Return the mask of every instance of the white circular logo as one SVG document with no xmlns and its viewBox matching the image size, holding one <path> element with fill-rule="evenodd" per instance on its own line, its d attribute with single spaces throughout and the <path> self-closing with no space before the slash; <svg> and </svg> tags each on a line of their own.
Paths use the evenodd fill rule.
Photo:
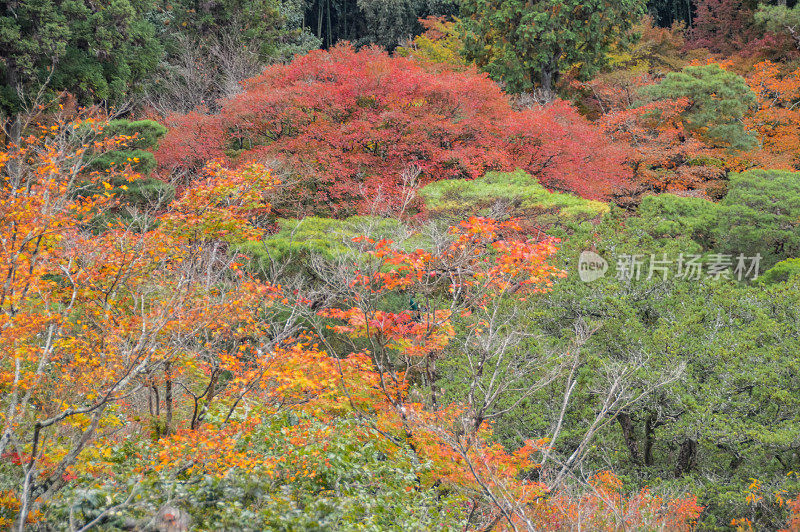
<svg viewBox="0 0 800 532">
<path fill-rule="evenodd" d="M 578 264 L 579 275 L 582 282 L 591 282 L 603 277 L 608 270 L 609 267 L 607 261 L 597 253 L 590 251 L 585 251 L 581 253 Z"/>
</svg>

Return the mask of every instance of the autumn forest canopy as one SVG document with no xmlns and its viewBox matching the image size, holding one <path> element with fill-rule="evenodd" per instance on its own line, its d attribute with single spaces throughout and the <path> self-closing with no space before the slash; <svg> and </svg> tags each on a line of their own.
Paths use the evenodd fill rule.
<svg viewBox="0 0 800 532">
<path fill-rule="evenodd" d="M 9 0 L 0 5 L 0 527 L 8 530 L 545 531 L 800 531 L 800 5 L 790 0 L 210 0 Z"/>
</svg>

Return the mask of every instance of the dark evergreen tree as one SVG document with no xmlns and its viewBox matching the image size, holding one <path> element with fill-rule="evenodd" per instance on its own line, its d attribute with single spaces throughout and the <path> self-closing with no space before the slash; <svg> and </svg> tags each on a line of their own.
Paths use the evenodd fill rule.
<svg viewBox="0 0 800 532">
<path fill-rule="evenodd" d="M 509 90 L 519 92 L 538 87 L 546 91 L 552 90 L 564 70 L 578 64 L 581 75 L 585 77 L 595 72 L 604 62 L 610 46 L 635 23 L 644 11 L 645 0 L 620 0 L 613 3 L 599 0 L 584 1 L 574 0 L 543 0 L 532 2 L 517 0 L 465 0 L 462 4 L 462 12 L 467 30 L 465 40 L 466 54 L 495 79 L 505 81 Z"/>
<path fill-rule="evenodd" d="M 139 83 L 155 69 L 164 49 L 156 37 L 155 27 L 144 16 L 151 8 L 149 0 L 105 0 L 94 2 L 83 0 L 11 0 L 0 4 L 0 112 L 7 118 L 19 112 L 39 94 L 68 91 L 84 103 L 116 104 L 129 97 Z"/>
</svg>

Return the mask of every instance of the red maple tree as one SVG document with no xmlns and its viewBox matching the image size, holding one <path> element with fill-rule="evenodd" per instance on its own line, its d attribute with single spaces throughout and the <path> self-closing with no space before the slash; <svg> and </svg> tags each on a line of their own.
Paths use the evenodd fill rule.
<svg viewBox="0 0 800 532">
<path fill-rule="evenodd" d="M 211 158 L 226 159 L 232 164 L 280 161 L 292 204 L 283 205 L 283 214 L 300 215 L 310 213 L 344 215 L 368 210 L 366 199 L 379 197 L 396 198 L 404 184 L 402 174 L 410 168 L 420 169 L 419 184 L 442 179 L 479 177 L 488 170 L 525 169 L 546 185 L 602 200 L 632 175 L 626 163 L 626 152 L 609 140 L 570 105 L 559 101 L 547 106 L 515 110 L 499 86 L 475 70 L 459 71 L 430 67 L 408 58 L 394 57 L 374 47 L 357 51 L 346 43 L 327 51 L 315 51 L 286 65 L 271 65 L 262 75 L 246 82 L 244 92 L 225 103 L 219 115 L 170 116 L 166 122 L 171 129 L 156 153 L 162 175 L 195 171 Z"/>
</svg>

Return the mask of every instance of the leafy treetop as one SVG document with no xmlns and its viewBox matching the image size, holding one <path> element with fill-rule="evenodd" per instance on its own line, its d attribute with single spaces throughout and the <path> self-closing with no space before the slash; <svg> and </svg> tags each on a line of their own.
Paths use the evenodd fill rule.
<svg viewBox="0 0 800 532">
<path fill-rule="evenodd" d="M 487 171 L 524 169 L 544 185 L 595 199 L 606 198 L 630 176 L 625 151 L 613 144 L 566 102 L 558 101 L 544 107 L 514 110 L 496 83 L 470 69 L 465 71 L 431 70 L 411 59 L 391 56 L 375 48 L 354 49 L 346 44 L 327 51 L 315 51 L 286 65 L 271 65 L 262 75 L 246 82 L 245 92 L 225 103 L 220 115 L 192 115 L 167 117 L 169 129 L 156 154 L 162 174 L 190 173 L 210 159 L 226 159 L 239 164 L 249 161 L 280 162 L 277 166 L 288 174 L 284 182 L 293 184 L 284 199 L 275 199 L 275 208 L 291 217 L 310 213 L 343 216 L 398 204 L 415 186 L 442 179 L 479 177 Z"/>
<path fill-rule="evenodd" d="M 614 2 L 599 0 L 584 1 L 574 0 L 548 0 L 532 2 L 468 0 L 461 5 L 466 27 L 465 43 L 467 55 L 494 78 L 505 82 L 512 91 L 531 91 L 535 86 L 549 92 L 554 89 L 561 73 L 577 65 L 582 75 L 591 75 L 605 62 L 607 53 L 619 34 L 624 34 L 643 12 L 645 2 L 641 0 L 621 0 Z"/>
</svg>

